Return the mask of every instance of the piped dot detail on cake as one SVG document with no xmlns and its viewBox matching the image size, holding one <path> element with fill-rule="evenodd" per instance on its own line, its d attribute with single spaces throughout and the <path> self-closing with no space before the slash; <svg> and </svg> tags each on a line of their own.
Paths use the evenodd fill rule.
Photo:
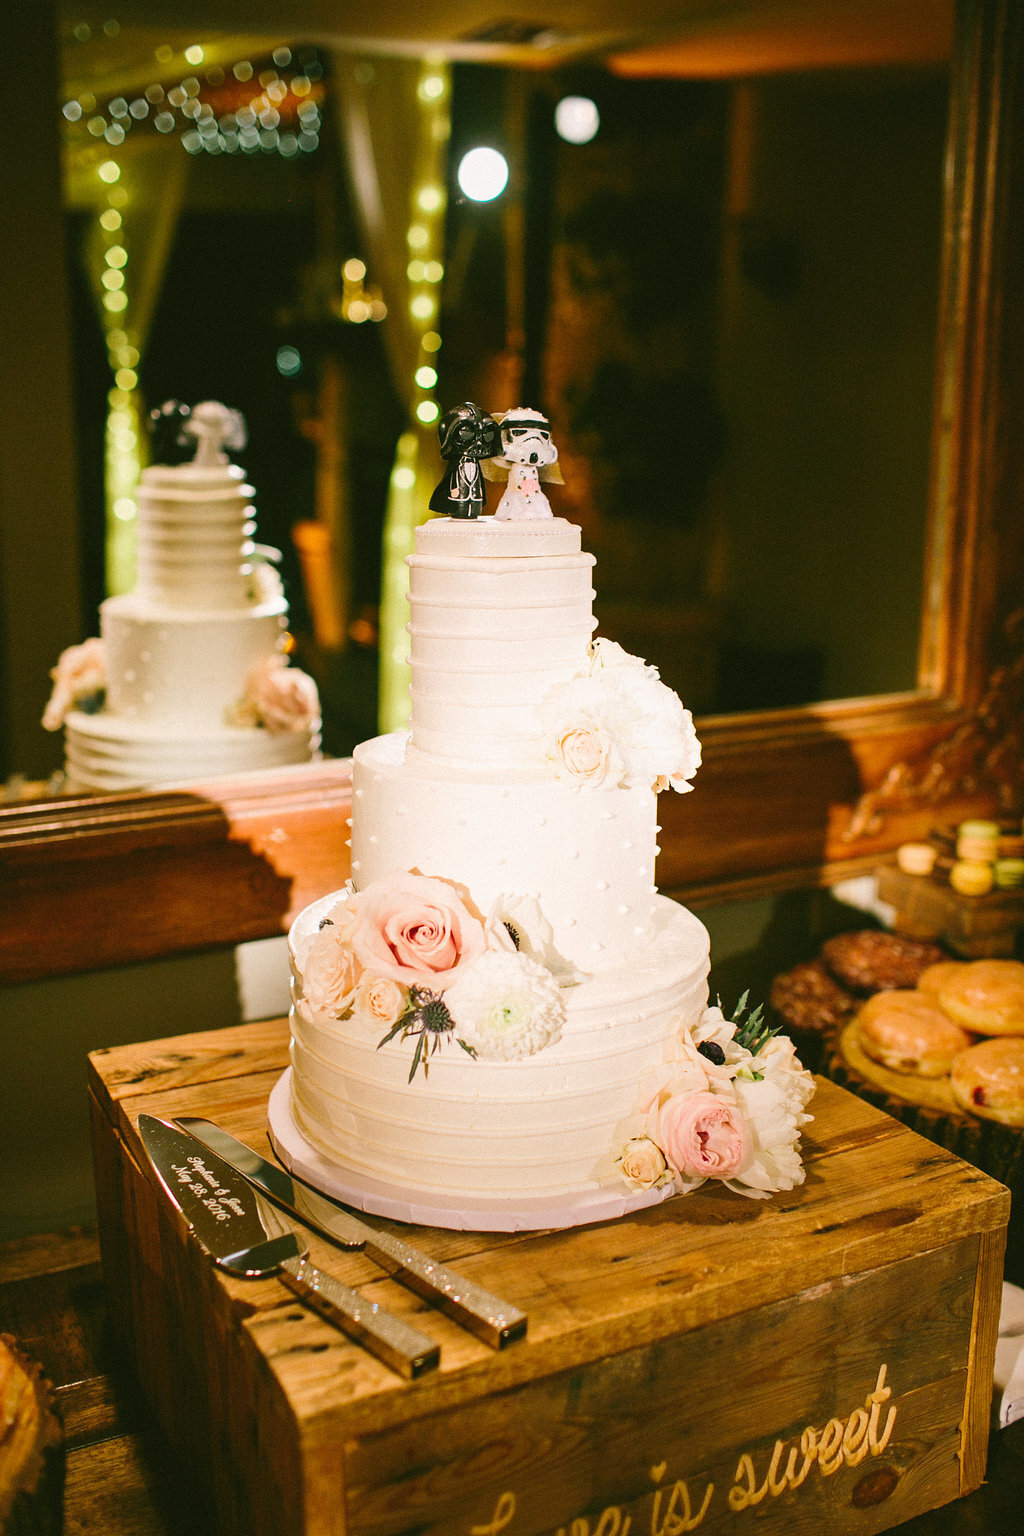
<svg viewBox="0 0 1024 1536">
<path fill-rule="evenodd" d="M 596 882 L 596 889 L 599 891 L 607 891 L 610 887 L 610 882 L 604 879 L 601 879 Z"/>
</svg>

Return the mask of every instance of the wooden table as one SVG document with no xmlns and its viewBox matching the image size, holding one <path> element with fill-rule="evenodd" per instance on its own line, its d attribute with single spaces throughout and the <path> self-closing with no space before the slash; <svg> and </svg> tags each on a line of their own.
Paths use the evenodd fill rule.
<svg viewBox="0 0 1024 1536">
<path fill-rule="evenodd" d="M 216 1521 L 197 1499 L 193 1482 L 155 1427 L 119 1343 L 101 1273 L 98 1240 L 94 1229 L 79 1229 L 0 1244 L 0 1332 L 14 1333 L 43 1365 L 54 1386 L 66 1437 L 66 1536 L 216 1536 Z M 975 1493 L 940 1510 L 917 1517 L 897 1529 L 905 1536 L 1019 1536 L 1020 1512 L 1024 1504 L 1024 1420 L 991 1436 L 987 1480 Z"/>
<path fill-rule="evenodd" d="M 716 1186 L 614 1222 L 569 1233 L 485 1234 L 413 1230 L 412 1239 L 530 1312 L 528 1340 L 496 1356 L 384 1275 L 365 1257 L 313 1240 L 313 1258 L 370 1298 L 410 1314 L 442 1343 L 442 1370 L 408 1385 L 302 1308 L 275 1279 L 246 1283 L 214 1270 L 182 1235 L 147 1171 L 134 1123 L 137 1113 L 206 1113 L 252 1144 L 265 1144 L 266 1099 L 286 1062 L 287 1025 L 273 1021 L 95 1053 L 91 1060 L 100 1219 L 110 1296 L 120 1330 L 132 1336 L 141 1379 L 166 1434 L 217 1496 L 221 1532 L 425 1531 L 453 1536 L 475 1529 L 593 1533 L 681 1524 L 657 1506 L 658 1483 L 716 1492 L 702 1535 L 734 1528 L 744 1460 L 759 1474 L 803 1425 L 842 1424 L 888 1370 L 900 1427 L 888 1458 L 772 1489 L 769 1502 L 746 1513 L 765 1532 L 880 1531 L 978 1486 L 984 1461 L 1007 1193 L 991 1180 L 830 1083 L 822 1083 L 805 1141 L 807 1185 L 771 1202 L 749 1202 Z M 161 1467 L 142 1454 L 137 1466 L 161 1493 Z M 980 1490 L 978 1530 L 992 1529 L 990 1496 Z M 910 1529 L 948 1530 L 940 1513 Z M 515 1489 L 516 1521 L 500 1519 Z M 122 1444 L 129 1465 L 140 1442 Z"/>
</svg>

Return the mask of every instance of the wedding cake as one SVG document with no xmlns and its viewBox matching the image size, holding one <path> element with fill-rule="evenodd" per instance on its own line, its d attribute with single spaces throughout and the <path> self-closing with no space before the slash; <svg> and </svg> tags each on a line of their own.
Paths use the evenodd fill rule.
<svg viewBox="0 0 1024 1536">
<path fill-rule="evenodd" d="M 305 762 L 319 745 L 319 702 L 312 678 L 286 663 L 287 605 L 270 551 L 253 543 L 253 489 L 223 449 L 245 445 L 241 416 L 213 401 L 177 410 L 181 436 L 195 446 L 195 458 L 183 463 L 155 463 L 143 471 L 138 494 L 138 558 L 135 590 L 107 598 L 100 607 L 101 636 L 65 650 L 52 674 L 55 686 L 42 723 L 51 730 L 64 726 L 67 783 L 72 790 L 116 791 Z"/>
<path fill-rule="evenodd" d="M 615 1216 L 716 1177 L 747 1194 L 762 1196 L 803 1179 L 797 1144 L 812 1084 L 788 1044 L 742 1008 L 733 1021 L 708 1003 L 709 942 L 701 922 L 654 885 L 657 794 L 688 789 L 701 757 L 690 716 L 653 668 L 593 633 L 592 557 L 581 550 L 581 529 L 553 515 L 502 516 L 441 516 L 418 529 L 410 567 L 412 730 L 371 739 L 354 751 L 351 884 L 302 911 L 289 934 L 293 982 L 291 1066 L 271 1098 L 270 1124 L 277 1151 L 295 1172 L 351 1204 L 397 1219 L 484 1230 L 564 1226 Z"/>
</svg>

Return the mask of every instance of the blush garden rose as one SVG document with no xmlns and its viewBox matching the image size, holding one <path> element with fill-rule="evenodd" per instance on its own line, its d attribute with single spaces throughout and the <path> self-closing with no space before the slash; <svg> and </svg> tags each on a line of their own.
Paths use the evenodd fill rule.
<svg viewBox="0 0 1024 1536">
<path fill-rule="evenodd" d="M 632 1171 L 637 1146 L 649 1140 L 664 1157 L 669 1172 L 666 1178 L 678 1192 L 690 1192 L 711 1177 L 749 1198 L 764 1198 L 803 1182 L 804 1172 L 799 1150 L 800 1131 L 812 1118 L 805 1110 L 814 1089 L 813 1077 L 801 1065 L 790 1040 L 771 1034 L 758 1009 L 746 1017 L 746 995 L 729 1021 L 718 1007 L 708 1007 L 694 1025 L 681 1028 L 674 1059 L 649 1077 L 642 1087 L 637 1125 L 619 1160 L 622 1174 L 631 1187 L 641 1187 Z"/>
</svg>

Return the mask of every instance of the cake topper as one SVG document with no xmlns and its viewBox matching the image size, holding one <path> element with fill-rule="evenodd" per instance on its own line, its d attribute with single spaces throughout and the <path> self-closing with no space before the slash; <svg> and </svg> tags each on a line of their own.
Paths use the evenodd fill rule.
<svg viewBox="0 0 1024 1536">
<path fill-rule="evenodd" d="M 495 419 L 469 401 L 445 413 L 438 426 L 441 455 L 448 467 L 444 476 L 433 492 L 429 504 L 432 511 L 458 518 L 477 518 L 485 505 L 486 493 L 481 472 L 481 460 L 489 459 L 500 452 L 502 446 L 500 429 Z"/>
<path fill-rule="evenodd" d="M 222 449 L 240 450 L 245 446 L 247 439 L 245 420 L 240 412 L 213 401 L 201 402 L 192 408 L 172 398 L 149 412 L 152 461 L 157 464 L 174 465 L 190 461 L 205 467 L 226 463 L 227 455 Z"/>
<path fill-rule="evenodd" d="M 548 419 L 541 413 L 526 407 L 516 407 L 504 413 L 494 413 L 501 430 L 501 453 L 482 467 L 487 479 L 509 481 L 496 511 L 496 518 L 502 520 L 527 520 L 553 517 L 552 510 L 539 482 L 565 483 L 557 463 L 558 451 L 551 437 Z"/>
</svg>

